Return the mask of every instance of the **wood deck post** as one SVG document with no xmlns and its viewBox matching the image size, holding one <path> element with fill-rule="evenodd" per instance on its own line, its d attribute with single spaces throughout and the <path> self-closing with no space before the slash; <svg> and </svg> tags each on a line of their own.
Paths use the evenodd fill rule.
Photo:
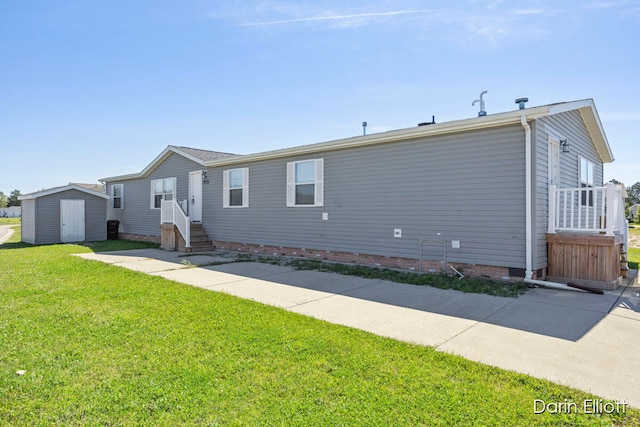
<svg viewBox="0 0 640 427">
<path fill-rule="evenodd" d="M 606 236 L 614 236 L 614 228 L 617 216 L 617 212 L 618 208 L 616 201 L 615 192 L 615 187 L 613 183 L 610 182 L 606 184 L 606 203 L 606 215 L 605 219 L 606 223 Z"/>
</svg>

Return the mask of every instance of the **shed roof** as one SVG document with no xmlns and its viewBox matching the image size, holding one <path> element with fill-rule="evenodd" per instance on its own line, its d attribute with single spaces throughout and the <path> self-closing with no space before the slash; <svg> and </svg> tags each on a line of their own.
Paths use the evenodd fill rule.
<svg viewBox="0 0 640 427">
<path fill-rule="evenodd" d="M 20 200 L 29 200 L 38 198 L 70 190 L 75 190 L 80 191 L 89 195 L 106 199 L 111 198 L 103 192 L 99 192 L 91 190 L 85 187 L 80 186 L 75 184 L 70 184 L 65 186 L 55 187 L 48 189 L 38 191 L 22 195 L 17 198 Z"/>
</svg>

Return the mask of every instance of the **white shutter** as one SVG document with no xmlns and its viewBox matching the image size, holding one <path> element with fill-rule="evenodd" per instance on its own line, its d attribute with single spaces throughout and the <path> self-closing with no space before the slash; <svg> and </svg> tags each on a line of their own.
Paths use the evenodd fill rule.
<svg viewBox="0 0 640 427">
<path fill-rule="evenodd" d="M 291 207 L 295 206 L 295 162 L 288 162 L 287 165 L 287 178 L 286 201 L 286 206 Z"/>
<path fill-rule="evenodd" d="M 243 168 L 243 177 L 242 198 L 242 206 L 244 207 L 248 207 L 249 205 L 249 168 Z"/>
<path fill-rule="evenodd" d="M 314 206 L 323 206 L 324 196 L 324 159 L 315 159 L 315 195 Z"/>
<path fill-rule="evenodd" d="M 224 170 L 223 173 L 223 208 L 228 208 L 229 206 L 229 170 Z"/>
</svg>

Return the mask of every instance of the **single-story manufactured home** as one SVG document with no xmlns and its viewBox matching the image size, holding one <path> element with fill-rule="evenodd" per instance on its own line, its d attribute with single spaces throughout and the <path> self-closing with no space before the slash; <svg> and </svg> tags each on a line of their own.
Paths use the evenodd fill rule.
<svg viewBox="0 0 640 427">
<path fill-rule="evenodd" d="M 603 183 L 603 166 L 614 159 L 593 100 L 589 99 L 528 108 L 490 115 L 356 137 L 248 155 L 239 155 L 169 145 L 140 172 L 101 179 L 110 197 L 107 219 L 119 220 L 121 237 L 159 241 L 167 249 L 199 250 L 214 247 L 236 251 L 294 256 L 423 271 L 453 272 L 452 267 L 466 275 L 508 279 L 571 281 L 610 289 L 620 283 L 626 248 L 626 230 L 622 187 Z"/>
<path fill-rule="evenodd" d="M 12 206 L 4 208 L 0 208 L 0 218 L 17 218 L 21 216 L 21 206 Z"/>
<path fill-rule="evenodd" d="M 106 240 L 107 235 L 106 224 L 107 201 L 110 197 L 103 192 L 98 192 L 76 184 L 70 184 L 66 186 L 52 188 L 19 196 L 22 203 L 22 241 L 31 244 L 46 244 Z"/>
</svg>

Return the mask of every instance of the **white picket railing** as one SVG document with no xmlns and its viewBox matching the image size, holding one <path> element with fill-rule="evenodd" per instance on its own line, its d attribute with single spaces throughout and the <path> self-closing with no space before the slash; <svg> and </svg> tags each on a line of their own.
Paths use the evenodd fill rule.
<svg viewBox="0 0 640 427">
<path fill-rule="evenodd" d="M 553 183 L 549 187 L 549 205 L 548 232 L 553 233 L 560 231 L 593 232 L 604 232 L 606 236 L 612 236 L 616 233 L 622 234 L 626 246 L 628 229 L 628 224 L 624 214 L 625 205 L 622 187 L 608 182 L 605 186 L 599 187 L 569 188 L 557 188 Z"/>
<path fill-rule="evenodd" d="M 168 224 L 175 224 L 185 241 L 185 247 L 190 249 L 190 218 L 183 210 L 181 206 L 174 200 L 165 201 L 164 199 L 161 203 L 161 223 Z"/>
</svg>

